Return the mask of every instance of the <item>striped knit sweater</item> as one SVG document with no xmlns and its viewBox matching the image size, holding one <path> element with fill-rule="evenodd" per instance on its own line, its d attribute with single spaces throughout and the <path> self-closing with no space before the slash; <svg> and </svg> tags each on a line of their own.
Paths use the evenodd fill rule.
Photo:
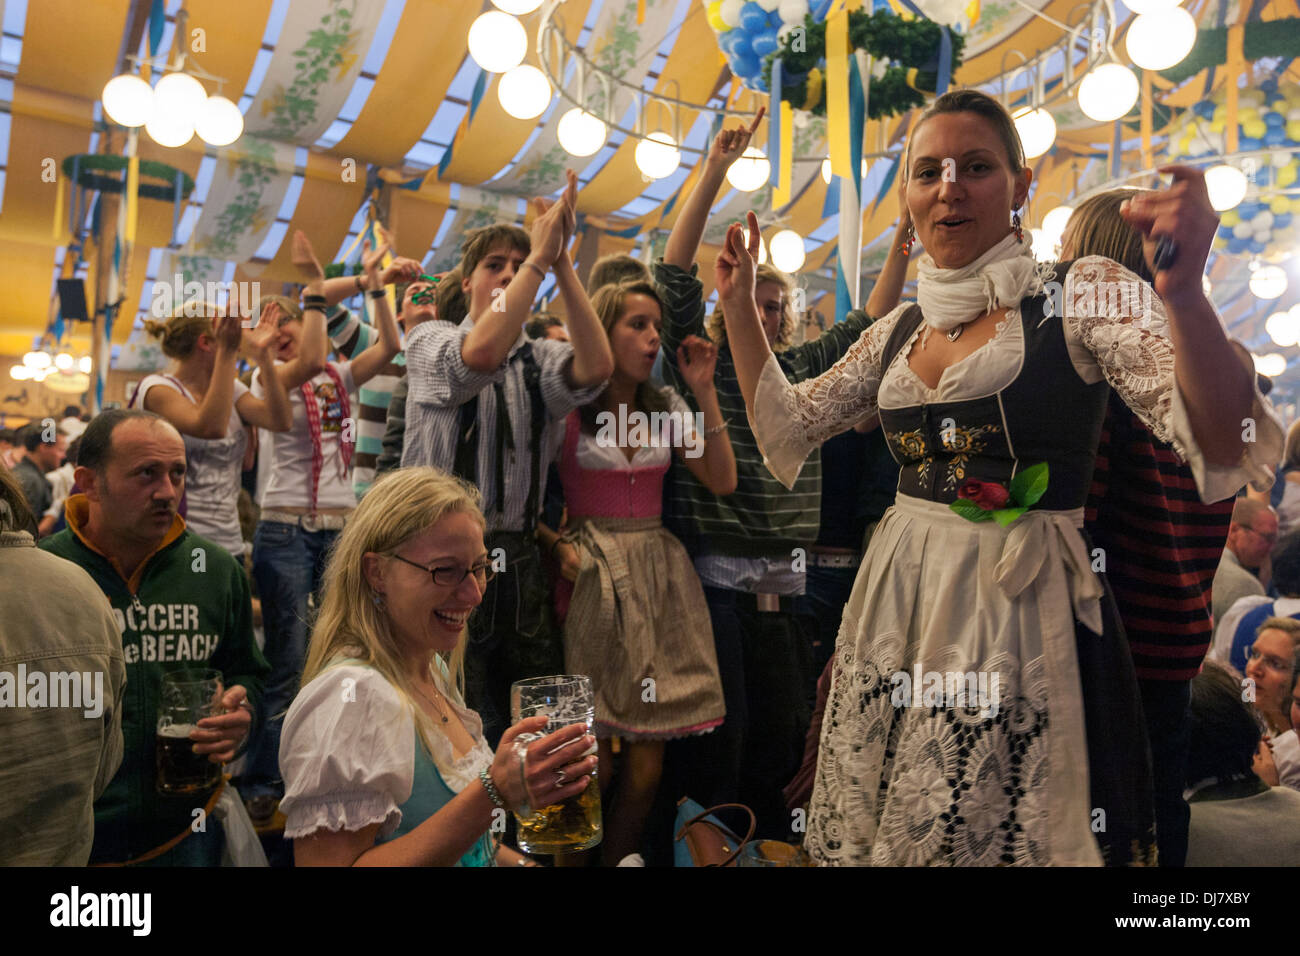
<svg viewBox="0 0 1300 956">
<path fill-rule="evenodd" d="M 1187 681 L 1195 676 L 1212 638 L 1211 585 L 1225 545 L 1234 499 L 1202 504 L 1190 468 L 1178 460 L 1172 448 L 1156 439 L 1117 395 L 1111 393 L 1086 510 L 1086 527 L 1096 546 L 1105 550 L 1105 574 L 1112 588 L 1129 643 L 1137 678 L 1144 680 Z"/>
<path fill-rule="evenodd" d="M 356 443 L 353 465 L 353 488 L 359 501 L 376 479 L 376 462 L 381 451 L 390 400 L 395 386 L 406 374 L 404 350 L 400 352 L 374 376 L 358 389 Z M 335 306 L 327 317 L 327 331 L 332 345 L 346 360 L 352 360 L 379 339 L 379 332 L 345 307 Z"/>
<path fill-rule="evenodd" d="M 711 493 L 675 458 L 665 503 L 672 528 L 694 553 L 762 557 L 789 557 L 793 547 L 806 547 L 817 540 L 820 519 L 821 463 L 818 449 L 809 456 L 792 490 L 787 491 L 766 468 L 751 430 L 730 349 L 724 344 L 719 350 L 714 379 L 722 415 L 729 420 L 728 431 L 737 466 L 738 483 L 735 492 L 722 498 Z M 651 273 L 664 301 L 662 340 L 665 380 L 698 411 L 698 403 L 680 375 L 676 349 L 689 334 L 706 338 L 705 307 L 695 265 L 689 272 L 661 261 L 655 263 Z M 817 377 L 830 369 L 857 340 L 872 320 L 862 311 L 854 311 L 815 340 L 777 353 L 777 361 L 789 380 L 795 383 Z"/>
</svg>

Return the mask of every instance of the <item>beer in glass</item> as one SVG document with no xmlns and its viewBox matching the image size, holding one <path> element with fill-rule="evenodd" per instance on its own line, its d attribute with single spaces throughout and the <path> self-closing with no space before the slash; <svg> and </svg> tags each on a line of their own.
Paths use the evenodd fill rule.
<svg viewBox="0 0 1300 956">
<path fill-rule="evenodd" d="M 528 817 L 517 815 L 519 849 L 529 854 L 562 854 L 591 848 L 599 844 L 603 835 L 599 784 L 596 773 L 588 775 L 586 788 L 580 793 L 562 802 L 535 809 Z M 537 738 L 576 723 L 583 723 L 589 734 L 594 722 L 594 699 L 590 680 L 587 676 L 562 675 L 537 678 L 515 682 L 511 689 L 512 723 L 545 714 L 550 719 L 543 733 L 536 735 L 521 735 L 515 746 L 523 748 Z M 583 756 L 595 751 L 594 744 Z M 572 762 L 581 756 L 575 753 Z"/>
<path fill-rule="evenodd" d="M 223 714 L 220 703 L 223 691 L 221 672 L 210 669 L 184 669 L 164 674 L 162 681 L 156 735 L 156 785 L 159 792 L 168 795 L 186 795 L 211 790 L 221 780 L 222 766 L 212 762 L 207 754 L 196 754 L 189 736 L 202 718 Z"/>
</svg>

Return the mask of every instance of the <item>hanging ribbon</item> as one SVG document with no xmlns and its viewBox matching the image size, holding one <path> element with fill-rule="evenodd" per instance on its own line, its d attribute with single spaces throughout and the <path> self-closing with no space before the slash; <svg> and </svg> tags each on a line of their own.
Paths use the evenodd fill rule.
<svg viewBox="0 0 1300 956">
<path fill-rule="evenodd" d="M 777 188 L 780 180 L 780 141 L 782 116 L 780 108 L 782 100 L 783 82 L 783 60 L 777 57 L 772 63 L 769 102 L 767 111 L 769 138 L 767 151 L 770 171 L 769 184 Z M 778 205 L 773 197 L 773 206 Z"/>
<path fill-rule="evenodd" d="M 827 124 L 832 172 L 837 175 L 846 177 L 851 175 L 849 81 L 849 52 L 848 14 L 840 9 L 829 16 L 826 22 L 826 78 Z"/>
<path fill-rule="evenodd" d="M 173 225 L 170 245 L 178 245 L 178 231 L 182 202 L 183 172 L 178 169 L 176 173 L 174 194 L 173 199 Z"/>
<path fill-rule="evenodd" d="M 1245 73 L 1244 44 L 1244 25 L 1240 23 L 1229 28 L 1227 32 L 1227 52 L 1226 69 L 1229 80 L 1226 84 L 1227 92 L 1225 107 L 1225 152 L 1230 154 L 1238 151 L 1239 146 L 1238 93 L 1237 78 Z"/>
<path fill-rule="evenodd" d="M 476 81 L 471 95 L 468 116 L 467 126 L 473 121 L 474 117 L 486 91 L 488 79 L 488 75 L 486 71 L 480 68 L 478 77 Z"/>
<path fill-rule="evenodd" d="M 125 205 L 125 229 L 124 238 L 127 243 L 135 242 L 138 223 L 139 167 L 141 162 L 133 149 L 127 165 L 124 201 Z"/>
<path fill-rule="evenodd" d="M 859 268 L 861 248 L 861 172 L 863 137 L 865 118 L 865 80 L 857 58 L 849 58 L 846 51 L 846 82 L 848 97 L 848 172 L 842 176 L 839 210 L 839 239 L 836 278 L 835 321 L 840 321 L 859 304 Z"/>
<path fill-rule="evenodd" d="M 52 238 L 56 244 L 62 244 L 63 235 L 62 231 L 64 212 L 64 183 L 60 180 L 55 182 L 56 190 L 56 200 L 52 228 Z"/>
<path fill-rule="evenodd" d="M 832 176 L 830 184 L 827 187 L 821 217 L 824 220 L 829 219 L 836 214 L 838 208 L 840 192 L 840 177 Z"/>
<path fill-rule="evenodd" d="M 78 186 L 79 178 L 80 158 L 74 158 L 72 171 L 70 179 L 69 214 L 68 232 L 73 239 L 79 234 L 79 224 L 81 220 L 80 209 L 83 192 Z"/>
<path fill-rule="evenodd" d="M 1152 146 L 1151 142 L 1153 121 L 1152 117 L 1153 101 L 1153 95 L 1151 71 L 1143 69 L 1142 74 L 1142 96 L 1140 116 L 1140 131 L 1143 168 L 1149 169 L 1153 167 Z"/>
<path fill-rule="evenodd" d="M 793 133 L 793 108 L 789 102 L 782 102 L 779 107 L 781 130 L 779 149 L 780 165 L 780 176 L 779 181 L 773 193 L 772 204 L 774 208 L 788 205 L 791 201 L 792 195 Z"/>
<path fill-rule="evenodd" d="M 157 55 L 159 49 L 166 24 L 165 0 L 153 0 L 149 17 L 149 46 L 151 59 Z M 182 45 L 188 44 L 188 38 L 182 38 Z"/>
<path fill-rule="evenodd" d="M 644 24 L 646 15 L 646 0 L 638 0 L 637 5 L 636 21 L 638 25 Z"/>
<path fill-rule="evenodd" d="M 952 60 L 952 41 L 949 27 L 941 24 L 939 58 L 935 95 L 940 96 L 946 92 L 951 80 Z M 919 18 L 925 19 L 925 14 L 910 0 L 901 0 L 902 4 L 911 12 Z M 912 84 L 913 76 L 909 73 L 908 84 Z"/>
</svg>

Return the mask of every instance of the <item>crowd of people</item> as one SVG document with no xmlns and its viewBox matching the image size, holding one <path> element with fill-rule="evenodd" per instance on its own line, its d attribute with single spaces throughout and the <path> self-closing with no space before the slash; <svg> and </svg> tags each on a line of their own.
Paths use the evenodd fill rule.
<svg viewBox="0 0 1300 956">
<path fill-rule="evenodd" d="M 363 250 L 359 274 L 328 279 L 307 236 L 292 237 L 301 295 L 265 297 L 253 327 L 210 302 L 146 324 L 171 362 L 116 409 L 0 432 L 0 570 L 10 599 L 0 653 L 12 673 L 83 675 L 79 708 L 7 703 L 0 672 L 0 855 L 5 863 L 208 865 L 265 861 L 254 831 L 283 834 L 297 865 L 534 865 L 499 818 L 578 797 L 597 774 L 604 811 L 604 842 L 582 862 L 651 866 L 671 859 L 678 800 L 749 806 L 760 838 L 798 842 L 821 865 L 1260 865 L 1300 860 L 1300 491 L 1300 425 L 1285 434 L 1245 349 L 1229 339 L 1200 282 L 1217 223 L 1200 172 L 1173 166 L 1169 188 L 1105 192 L 1078 205 L 1055 263 L 1036 263 L 1021 219 L 1032 181 L 1012 119 L 993 98 L 961 89 L 938 98 L 914 126 L 900 161 L 898 227 L 867 301 L 818 336 L 795 342 L 794 281 L 759 259 L 759 222 L 730 225 L 712 271 L 718 301 L 710 313 L 694 261 L 729 168 L 745 151 L 759 121 L 717 134 L 659 259 L 649 266 L 623 254 L 575 265 L 576 175 L 522 227 L 505 222 L 469 232 L 455 270 L 433 277 L 382 239 Z M 195 796 L 158 791 L 159 713 L 169 674 L 200 666 L 221 672 L 217 700 L 186 737 L 194 755 L 228 771 Z M 512 717 L 511 685 L 558 673 L 591 678 L 595 722 L 547 732 L 547 719 Z M 550 274 L 564 318 L 533 307 Z M 918 241 L 917 302 L 901 300 Z M 1164 236 L 1179 237 L 1173 262 L 1154 255 Z"/>
</svg>

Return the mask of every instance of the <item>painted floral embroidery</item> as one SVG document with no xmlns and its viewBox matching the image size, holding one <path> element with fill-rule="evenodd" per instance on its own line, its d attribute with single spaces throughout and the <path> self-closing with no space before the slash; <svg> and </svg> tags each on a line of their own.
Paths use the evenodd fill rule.
<svg viewBox="0 0 1300 956">
<path fill-rule="evenodd" d="M 940 438 L 944 448 L 953 454 L 948 464 L 944 490 L 954 490 L 966 477 L 966 468 L 972 455 L 977 455 L 985 451 L 987 445 L 986 436 L 1001 433 L 1001 428 L 994 424 L 986 424 L 974 428 L 958 426 L 941 431 Z"/>
</svg>

